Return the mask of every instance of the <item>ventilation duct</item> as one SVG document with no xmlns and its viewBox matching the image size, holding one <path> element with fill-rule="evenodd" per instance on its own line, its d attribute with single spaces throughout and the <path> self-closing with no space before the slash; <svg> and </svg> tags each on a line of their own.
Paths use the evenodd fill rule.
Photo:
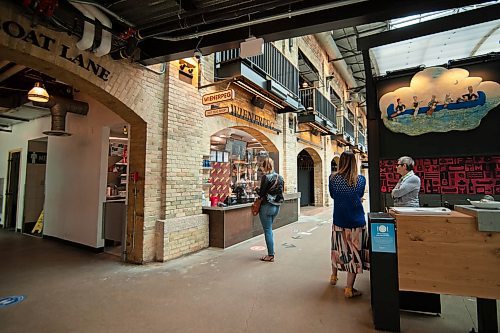
<svg viewBox="0 0 500 333">
<path fill-rule="evenodd" d="M 94 41 L 95 31 L 95 25 L 85 20 L 84 24 L 84 28 L 83 35 L 79 42 L 76 45 L 79 50 L 86 50 L 92 47 Z M 95 18 L 83 5 L 76 3 L 70 1 L 71 4 L 86 17 L 93 22 Z"/>
<path fill-rule="evenodd" d="M 37 106 L 46 107 L 50 108 L 51 114 L 51 131 L 45 131 L 42 133 L 51 136 L 70 136 L 71 134 L 65 131 L 66 114 L 69 112 L 82 115 L 87 115 L 89 108 L 88 103 L 59 97 L 51 97 L 47 103 L 32 103 Z"/>
<path fill-rule="evenodd" d="M 102 29 L 101 41 L 99 46 L 95 50 L 95 56 L 99 57 L 103 56 L 109 53 L 111 49 L 112 40 L 112 36 L 109 30 Z M 105 15 L 98 9 L 91 5 L 86 4 L 82 4 L 82 6 L 89 11 L 91 15 L 94 15 L 97 20 L 101 22 L 102 25 L 108 28 L 112 28 L 112 24 L 109 18 Z"/>
</svg>

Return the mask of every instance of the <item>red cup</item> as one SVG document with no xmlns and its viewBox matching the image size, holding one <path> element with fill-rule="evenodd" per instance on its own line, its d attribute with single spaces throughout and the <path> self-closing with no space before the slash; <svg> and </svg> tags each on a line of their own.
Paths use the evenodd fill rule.
<svg viewBox="0 0 500 333">
<path fill-rule="evenodd" d="M 210 197 L 211 206 L 214 207 L 216 207 L 218 205 L 219 199 L 217 196 L 214 196 Z"/>
</svg>

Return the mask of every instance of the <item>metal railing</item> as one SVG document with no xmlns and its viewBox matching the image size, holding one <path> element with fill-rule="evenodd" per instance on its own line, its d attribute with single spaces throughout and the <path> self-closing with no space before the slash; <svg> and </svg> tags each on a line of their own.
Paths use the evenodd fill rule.
<svg viewBox="0 0 500 333">
<path fill-rule="evenodd" d="M 366 146 L 366 138 L 364 134 L 362 133 L 364 132 L 358 131 L 358 136 L 357 143 L 364 146 L 365 148 Z"/>
<path fill-rule="evenodd" d="M 316 88 L 306 88 L 299 90 L 299 96 L 301 100 L 301 104 L 306 108 L 306 111 L 314 111 L 322 115 L 327 119 L 331 121 L 336 126 L 336 109 L 335 105 Z"/>
<path fill-rule="evenodd" d="M 264 43 L 264 52 L 262 55 L 254 56 L 242 59 L 251 65 L 256 67 L 296 95 L 298 95 L 299 85 L 299 70 L 271 43 Z M 238 59 L 240 59 L 240 49 L 232 49 L 215 53 L 215 65 L 220 64 Z"/>
<path fill-rule="evenodd" d="M 348 134 L 350 136 L 354 139 L 355 137 L 354 133 L 355 133 L 354 129 L 354 125 L 348 118 L 344 116 L 343 119 L 343 127 L 344 133 Z"/>
</svg>

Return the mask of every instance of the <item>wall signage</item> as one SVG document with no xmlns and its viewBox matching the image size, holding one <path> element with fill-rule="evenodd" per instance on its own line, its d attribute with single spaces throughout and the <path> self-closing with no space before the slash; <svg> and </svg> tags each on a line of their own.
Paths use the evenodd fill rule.
<svg viewBox="0 0 500 333">
<path fill-rule="evenodd" d="M 41 152 L 29 151 L 28 154 L 28 164 L 46 164 L 47 160 L 47 153 L 45 152 Z"/>
<path fill-rule="evenodd" d="M 229 107 L 221 107 L 223 108 L 218 108 L 210 109 L 205 111 L 205 116 L 207 117 L 219 115 L 229 113 Z"/>
<path fill-rule="evenodd" d="M 390 223 L 371 223 L 371 248 L 372 252 L 396 253 L 395 236 L 395 228 L 394 224 Z"/>
<path fill-rule="evenodd" d="M 446 156 L 431 158 L 416 158 L 414 171 L 416 175 L 420 177 L 421 181 L 421 193 L 428 194 L 458 194 L 481 195 L 500 195 L 500 183 L 498 175 L 500 172 L 500 155 L 494 155 L 492 156 L 473 156 L 451 157 Z M 389 160 L 381 160 L 379 164 L 380 184 L 380 192 L 389 194 L 398 182 L 399 176 L 396 172 L 396 160 L 391 159 Z"/>
<path fill-rule="evenodd" d="M 32 29 L 26 29 L 20 24 L 14 21 L 6 21 L 1 23 L 0 27 L 3 32 L 12 38 L 19 39 L 34 46 L 56 54 L 61 58 L 73 63 L 82 68 L 90 72 L 103 81 L 108 81 L 111 74 L 111 72 L 102 66 L 98 64 L 86 56 L 87 53 L 79 53 L 79 49 L 75 51 L 72 47 L 60 43 L 56 49 L 56 39 L 53 38 L 42 33 L 38 33 Z"/>
<path fill-rule="evenodd" d="M 227 89 L 229 90 L 220 91 L 208 94 L 203 95 L 202 98 L 202 104 L 204 105 L 208 105 L 219 102 L 233 100 L 235 95 L 235 93 L 233 89 Z"/>
<path fill-rule="evenodd" d="M 282 131 L 275 127 L 275 121 L 259 116 L 253 112 L 242 108 L 232 104 L 230 110 L 229 115 L 245 120 L 253 124 L 269 129 L 278 133 Z"/>
</svg>

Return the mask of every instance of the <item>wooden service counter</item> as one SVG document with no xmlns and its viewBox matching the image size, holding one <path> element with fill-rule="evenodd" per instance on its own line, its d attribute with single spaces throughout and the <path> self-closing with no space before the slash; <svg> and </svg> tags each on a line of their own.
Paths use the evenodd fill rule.
<svg viewBox="0 0 500 333">
<path fill-rule="evenodd" d="M 489 299 L 500 299 L 500 232 L 486 232 L 478 231 L 478 223 L 475 216 L 455 211 L 448 215 L 417 215 L 390 213 L 396 218 L 397 232 L 397 247 L 400 290 L 467 296 Z"/>
<path fill-rule="evenodd" d="M 203 207 L 203 213 L 209 215 L 209 246 L 221 248 L 226 248 L 233 245 L 256 236 L 262 234 L 263 230 L 258 216 L 253 216 L 251 210 L 252 203 L 247 203 L 222 207 Z M 273 225 L 273 229 L 298 221 L 298 204 L 300 197 L 300 193 L 284 194 L 285 202 L 280 206 L 280 211 Z"/>
</svg>

